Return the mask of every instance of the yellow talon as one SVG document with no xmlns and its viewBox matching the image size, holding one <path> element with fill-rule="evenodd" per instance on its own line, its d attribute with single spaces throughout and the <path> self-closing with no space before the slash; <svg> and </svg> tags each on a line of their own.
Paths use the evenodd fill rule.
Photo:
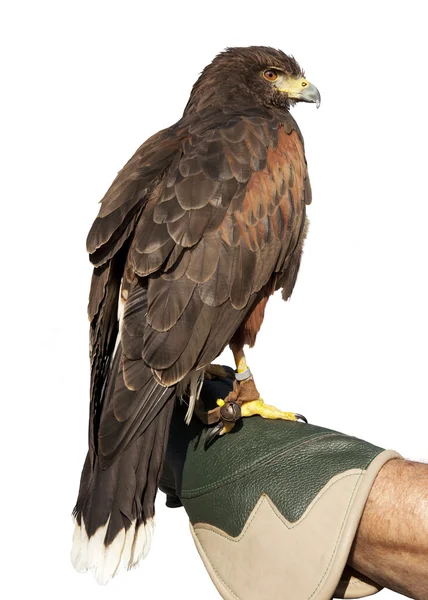
<svg viewBox="0 0 428 600">
<path fill-rule="evenodd" d="M 216 404 L 220 407 L 224 406 L 225 405 L 225 401 L 224 400 L 220 398 L 221 399 L 217 399 Z"/>
<path fill-rule="evenodd" d="M 263 400 L 260 398 L 253 401 L 243 402 L 241 409 L 242 417 L 250 417 L 248 416 L 258 415 L 266 419 L 280 419 L 292 421 L 296 421 L 297 419 L 295 413 L 282 411 L 271 405 L 265 404 Z"/>
<path fill-rule="evenodd" d="M 223 429 L 220 431 L 219 436 L 220 436 L 224 435 L 228 433 L 234 428 L 235 424 L 234 422 L 225 422 L 223 425 Z"/>
</svg>

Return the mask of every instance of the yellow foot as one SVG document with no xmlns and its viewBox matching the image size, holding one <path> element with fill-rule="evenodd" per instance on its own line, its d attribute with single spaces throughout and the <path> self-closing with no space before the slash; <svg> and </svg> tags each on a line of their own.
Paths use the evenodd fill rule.
<svg viewBox="0 0 428 600">
<path fill-rule="evenodd" d="M 220 420 L 207 434 L 205 440 L 205 450 L 212 443 L 214 439 L 232 431 L 237 421 L 242 417 L 249 417 L 254 415 L 258 415 L 266 419 L 279 419 L 291 421 L 302 421 L 307 423 L 307 419 L 299 413 L 287 412 L 282 411 L 271 405 L 265 404 L 261 397 L 254 400 L 241 401 L 239 404 L 235 401 L 236 393 L 234 399 L 230 399 L 232 393 L 228 396 L 229 400 L 218 399 L 217 404 L 220 408 Z"/>
<path fill-rule="evenodd" d="M 241 406 L 241 411 L 242 417 L 247 417 L 255 415 L 258 415 L 266 419 L 279 419 L 293 421 L 301 420 L 308 422 L 303 416 L 297 413 L 289 412 L 285 412 L 280 410 L 274 406 L 266 404 L 260 397 L 259 399 L 251 401 L 243 402 Z"/>
</svg>

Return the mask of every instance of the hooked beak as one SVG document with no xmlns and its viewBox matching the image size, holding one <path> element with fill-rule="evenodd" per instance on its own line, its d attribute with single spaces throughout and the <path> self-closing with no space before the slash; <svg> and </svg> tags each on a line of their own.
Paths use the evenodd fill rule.
<svg viewBox="0 0 428 600">
<path fill-rule="evenodd" d="M 315 103 L 317 108 L 319 108 L 321 102 L 321 98 L 319 90 L 312 84 L 310 83 L 307 87 L 303 88 L 299 95 L 296 99 L 304 102 Z"/>
<path fill-rule="evenodd" d="M 289 98 L 298 102 L 300 101 L 305 102 L 316 103 L 317 108 L 319 108 L 321 101 L 321 97 L 317 88 L 306 79 L 302 77 L 298 78 L 286 78 L 284 77 L 279 80 L 275 87 L 281 92 L 286 93 Z"/>
</svg>

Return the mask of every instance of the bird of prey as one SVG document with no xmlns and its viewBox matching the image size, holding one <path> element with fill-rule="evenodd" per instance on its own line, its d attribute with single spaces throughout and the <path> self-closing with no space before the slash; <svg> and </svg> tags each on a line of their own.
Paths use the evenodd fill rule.
<svg viewBox="0 0 428 600">
<path fill-rule="evenodd" d="M 288 109 L 298 101 L 320 103 L 319 91 L 307 80 L 295 59 L 274 48 L 254 47 L 231 48 L 219 54 L 203 71 L 194 86 L 180 121 L 150 137 L 124 166 L 101 201 L 101 207 L 87 238 L 87 248 L 94 268 L 89 299 L 91 377 L 90 398 L 89 450 L 83 469 L 77 503 L 74 510 L 75 526 L 72 555 L 73 565 L 82 572 L 92 568 L 98 581 L 105 584 L 122 566 L 130 568 L 148 553 L 153 529 L 154 504 L 175 397 L 186 395 L 189 403 L 188 420 L 197 401 L 203 374 L 228 344 L 235 355 L 238 381 L 232 397 L 220 402 L 216 435 L 228 432 L 237 418 L 257 413 L 268 418 L 298 419 L 296 413 L 284 413 L 262 403 L 245 360 L 243 345 L 253 345 L 262 322 L 267 300 L 279 288 L 285 300 L 291 295 L 298 272 L 307 225 L 306 206 L 312 199 L 302 136 Z"/>
</svg>

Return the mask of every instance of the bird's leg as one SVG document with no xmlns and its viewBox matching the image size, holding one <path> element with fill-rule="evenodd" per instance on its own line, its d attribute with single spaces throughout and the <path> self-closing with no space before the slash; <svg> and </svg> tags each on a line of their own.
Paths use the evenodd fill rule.
<svg viewBox="0 0 428 600">
<path fill-rule="evenodd" d="M 251 377 L 251 372 L 248 367 L 246 360 L 245 354 L 242 348 L 236 350 L 232 349 L 234 357 L 236 368 L 237 373 L 242 376 L 248 374 L 248 377 Z"/>
<path fill-rule="evenodd" d="M 291 412 L 285 412 L 280 410 L 274 406 L 266 404 L 260 397 L 254 382 L 252 374 L 247 364 L 245 355 L 242 348 L 236 349 L 232 349 L 235 360 L 237 372 L 235 377 L 239 384 L 239 389 L 236 401 L 241 406 L 241 416 L 245 417 L 257 415 L 267 419 L 280 419 L 294 421 L 302 420 L 307 422 L 304 416 L 297 413 Z"/>
<path fill-rule="evenodd" d="M 236 365 L 235 382 L 233 391 L 224 399 L 218 399 L 217 404 L 220 408 L 219 414 L 220 420 L 218 424 L 210 431 L 206 439 L 205 446 L 208 446 L 214 438 L 230 432 L 234 427 L 236 422 L 242 417 L 246 417 L 258 415 L 266 419 L 279 419 L 293 421 L 302 421 L 307 422 L 306 418 L 298 413 L 286 412 L 280 410 L 274 406 L 265 404 L 256 388 L 252 374 L 247 364 L 245 355 L 242 347 L 235 349 L 232 345 L 232 350 Z"/>
</svg>

